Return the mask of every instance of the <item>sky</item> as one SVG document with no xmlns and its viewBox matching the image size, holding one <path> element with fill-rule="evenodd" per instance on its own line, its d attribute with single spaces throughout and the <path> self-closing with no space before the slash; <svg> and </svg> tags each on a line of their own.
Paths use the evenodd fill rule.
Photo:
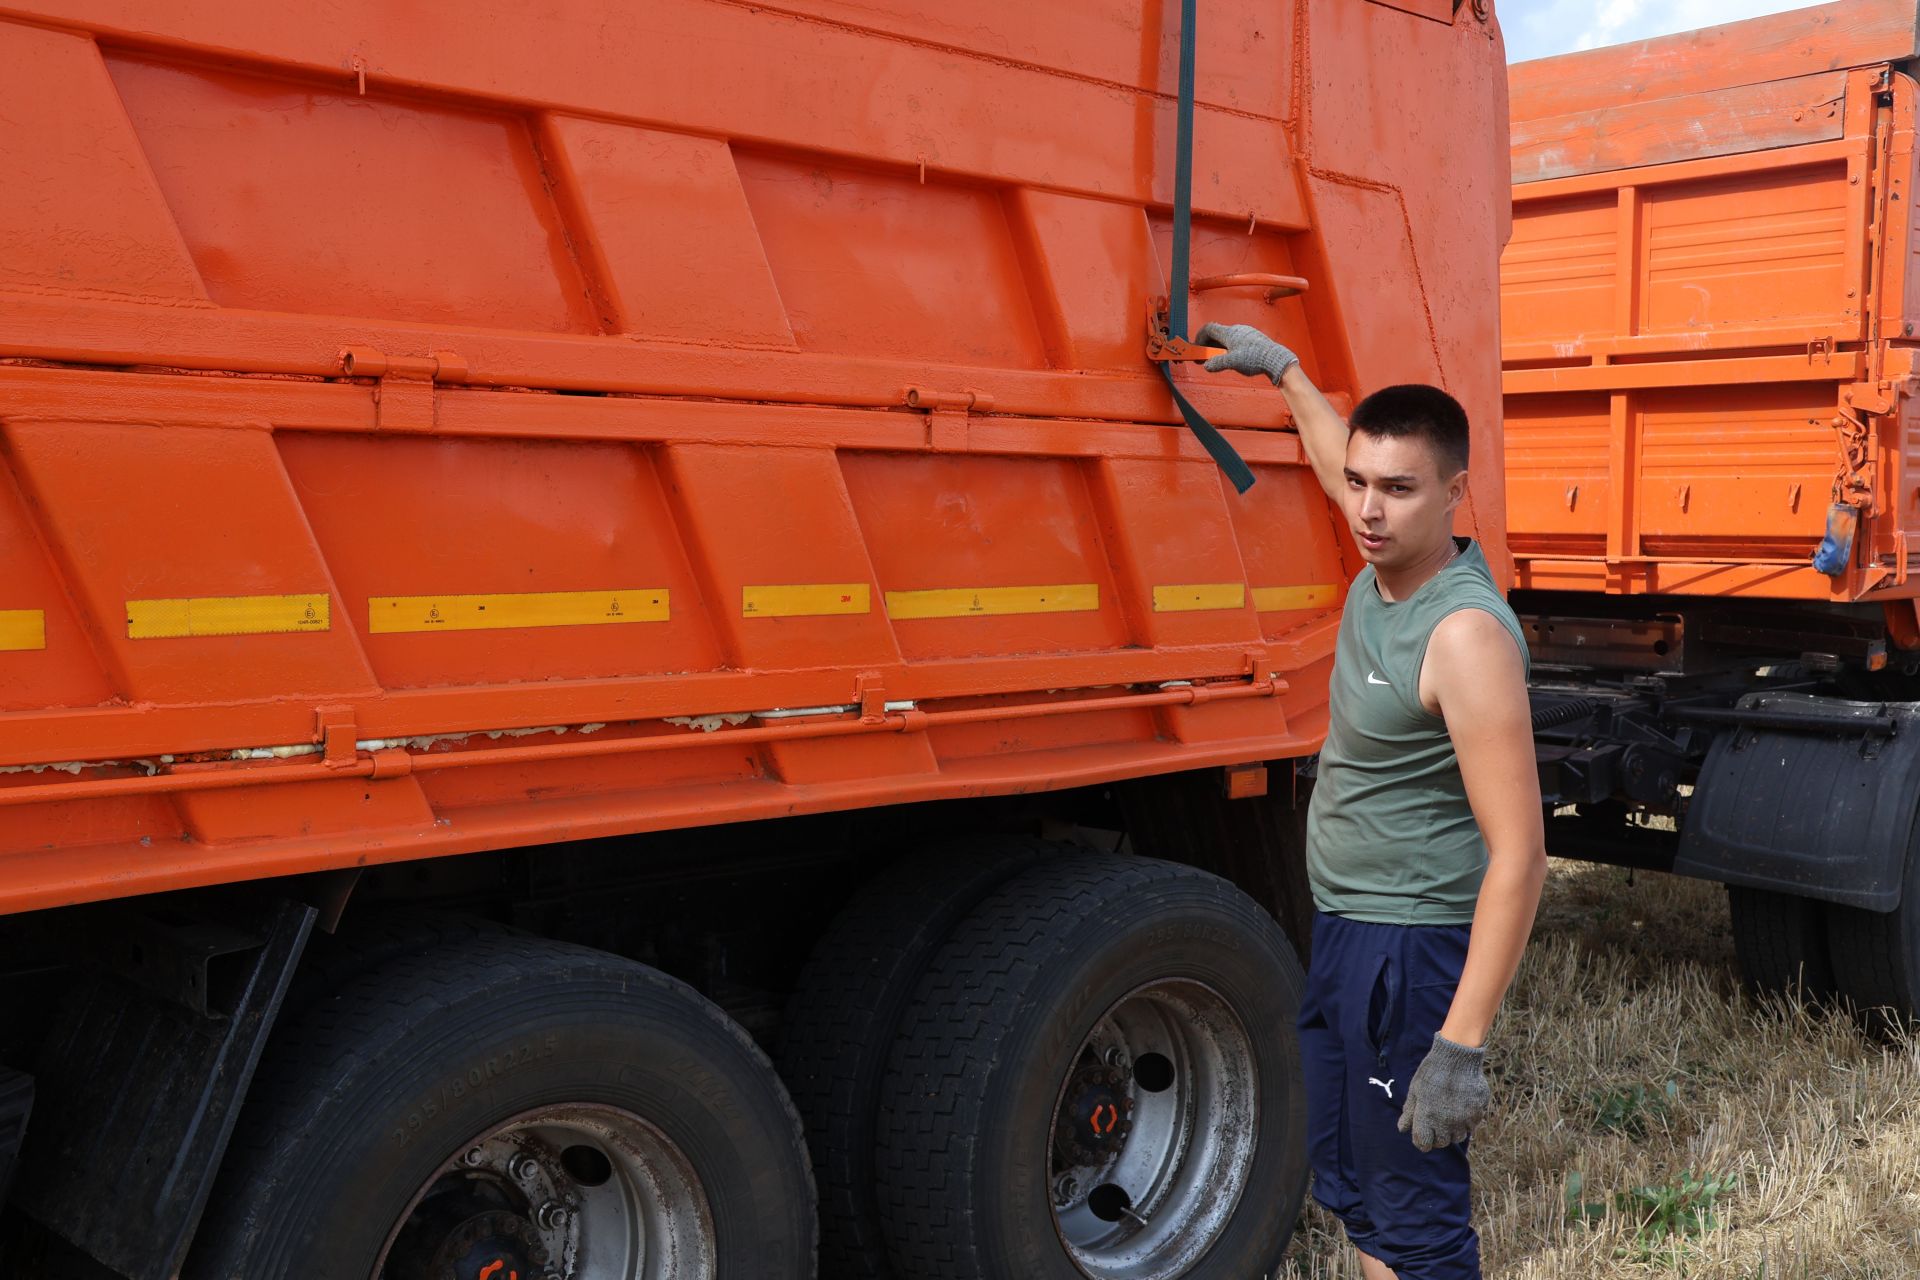
<svg viewBox="0 0 1920 1280">
<path fill-rule="evenodd" d="M 1627 42 L 1809 6 L 1806 0 L 1496 0 L 1495 9 L 1503 29 L 1509 61 L 1521 61 L 1577 50 Z"/>
</svg>

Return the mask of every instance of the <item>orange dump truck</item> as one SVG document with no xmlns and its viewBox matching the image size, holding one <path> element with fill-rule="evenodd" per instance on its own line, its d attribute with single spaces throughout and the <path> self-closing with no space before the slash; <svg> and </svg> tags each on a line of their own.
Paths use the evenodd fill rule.
<svg viewBox="0 0 1920 1280">
<path fill-rule="evenodd" d="M 1444 382 L 1480 422 L 1469 525 L 1502 564 L 1495 281 L 1505 223 L 1504 66 L 1490 6 L 1439 0 L 1256 0 L 1183 23 L 1179 4 L 806 0 L 414 6 L 27 0 L 0 19 L 0 972 L 0 1168 L 17 1163 L 5 1218 L 10 1272 L 208 1280 L 627 1280 L 813 1276 L 870 1277 L 1250 1277 L 1275 1269 L 1303 1191 L 1302 1102 L 1290 1029 L 1303 944 L 1298 761 L 1319 746 L 1337 612 L 1358 561 L 1272 390 L 1171 360 L 1204 319 L 1272 330 L 1341 401 L 1397 380 Z M 1169 380 L 1215 428 L 1184 421 Z"/>
<path fill-rule="evenodd" d="M 1902 0 L 1855 0 L 1512 67 L 1514 229 L 1502 266 L 1505 439 L 1515 606 L 1531 633 L 1544 790 L 1560 805 L 1549 836 L 1555 851 L 1663 867 L 1728 883 L 1741 964 L 1753 985 L 1836 991 L 1864 1005 L 1920 1012 L 1920 892 L 1914 889 L 1920 813 L 1920 561 L 1919 273 L 1916 269 L 1916 6 Z"/>
</svg>

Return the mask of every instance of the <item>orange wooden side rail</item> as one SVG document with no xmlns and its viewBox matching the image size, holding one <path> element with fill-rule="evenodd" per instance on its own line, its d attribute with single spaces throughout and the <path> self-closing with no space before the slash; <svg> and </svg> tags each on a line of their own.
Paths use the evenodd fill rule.
<svg viewBox="0 0 1920 1280">
<path fill-rule="evenodd" d="M 1514 230 L 1501 267 L 1509 531 L 1519 587 L 1603 593 L 1898 602 L 1903 634 L 1913 634 L 1913 539 L 1920 510 L 1920 474 L 1915 471 L 1916 322 L 1920 317 L 1914 262 L 1915 83 L 1905 68 L 1920 49 L 1914 6 L 1894 0 L 1849 0 L 1644 42 L 1519 64 L 1512 68 Z M 1811 558 L 1834 517 L 1858 532 L 1830 574 Z"/>
</svg>

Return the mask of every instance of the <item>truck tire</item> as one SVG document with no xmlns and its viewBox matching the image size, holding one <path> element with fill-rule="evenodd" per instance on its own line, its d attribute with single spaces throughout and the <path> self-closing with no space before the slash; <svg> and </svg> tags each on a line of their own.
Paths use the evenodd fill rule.
<svg viewBox="0 0 1920 1280">
<path fill-rule="evenodd" d="M 1238 1280 L 1277 1272 L 1306 1190 L 1305 1107 L 1295 1023 L 1304 978 L 1292 949 L 1273 918 L 1230 883 L 1194 868 L 1142 858 L 1087 854 L 1038 865 L 1007 881 L 958 927 L 927 968 L 896 1040 L 883 1096 L 878 1159 L 882 1219 L 896 1273 L 924 1280 Z"/>
<path fill-rule="evenodd" d="M 1878 912 L 1830 903 L 1826 908 L 1826 924 L 1837 991 L 1878 1030 L 1899 1030 L 1920 1021 L 1920 821 L 1916 821 L 1908 842 L 1900 900 L 1891 912 Z"/>
<path fill-rule="evenodd" d="M 1828 932 L 1824 905 L 1812 900 L 1779 892 L 1731 886 L 1727 889 L 1736 957 L 1744 983 L 1757 995 L 1788 994 L 1814 1003 L 1830 998 L 1837 987 L 1828 950 Z"/>
<path fill-rule="evenodd" d="M 1883 1029 L 1904 1027 L 1920 1017 L 1920 923 L 1913 883 L 1910 877 L 1901 904 L 1892 912 L 1882 913 L 1829 904 L 1827 918 L 1837 990 L 1858 1010 Z"/>
<path fill-rule="evenodd" d="M 838 1280 L 878 1280 L 891 1274 L 874 1196 L 874 1152 L 878 1099 L 898 1025 L 929 960 L 957 923 L 1009 877 L 1041 858 L 1075 849 L 1035 838 L 1004 837 L 937 848 L 899 863 L 865 886 L 838 916 L 813 951 L 788 1008 L 778 1065 L 806 1128 L 821 1208 L 821 1272 Z"/>
<path fill-rule="evenodd" d="M 280 1016 L 287 1021 L 315 1003 L 330 996 L 367 971 L 383 968 L 404 956 L 460 943 L 475 937 L 510 935 L 509 927 L 474 915 L 432 909 L 378 905 L 348 914 L 334 934 L 314 932 L 291 983 Z"/>
<path fill-rule="evenodd" d="M 685 984 L 644 966 L 596 951 L 512 934 L 483 934 L 407 955 L 361 975 L 279 1027 L 269 1043 L 184 1274 L 192 1280 L 258 1280 L 302 1275 L 347 1280 L 424 1276 L 687 1278 L 739 1275 L 797 1280 L 814 1275 L 814 1202 L 799 1122 L 769 1063 L 742 1029 Z"/>
</svg>

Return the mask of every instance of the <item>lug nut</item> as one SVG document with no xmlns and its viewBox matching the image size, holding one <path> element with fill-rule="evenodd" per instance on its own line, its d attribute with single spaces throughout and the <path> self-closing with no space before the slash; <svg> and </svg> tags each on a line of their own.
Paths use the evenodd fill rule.
<svg viewBox="0 0 1920 1280">
<path fill-rule="evenodd" d="M 1129 1069 L 1130 1064 L 1128 1056 L 1125 1050 L 1117 1045 L 1108 1049 L 1104 1057 L 1107 1065 L 1123 1073 Z"/>
<path fill-rule="evenodd" d="M 484 1150 L 477 1146 L 465 1152 L 461 1158 L 463 1164 L 469 1167 L 479 1167 L 485 1163 L 486 1157 Z"/>
<path fill-rule="evenodd" d="M 1078 1194 L 1078 1186 L 1077 1181 L 1071 1173 L 1059 1177 L 1056 1181 L 1054 1189 L 1056 1204 L 1067 1204 L 1072 1202 Z"/>
<path fill-rule="evenodd" d="M 529 1181 L 539 1172 L 538 1162 L 528 1155 L 521 1153 L 512 1157 L 507 1166 L 508 1173 L 517 1181 Z"/>
<path fill-rule="evenodd" d="M 565 1226 L 569 1217 L 568 1208 L 556 1201 L 547 1201 L 539 1206 L 535 1214 L 536 1222 L 541 1229 L 547 1231 L 559 1230 Z"/>
</svg>

